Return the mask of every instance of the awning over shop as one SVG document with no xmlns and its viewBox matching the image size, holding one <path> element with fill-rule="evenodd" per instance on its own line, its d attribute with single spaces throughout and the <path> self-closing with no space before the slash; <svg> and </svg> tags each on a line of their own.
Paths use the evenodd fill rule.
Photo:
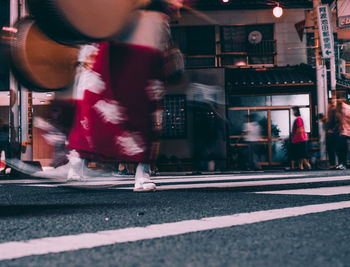
<svg viewBox="0 0 350 267">
<path fill-rule="evenodd" d="M 229 82 L 232 87 L 260 87 L 283 86 L 310 85 L 315 85 L 316 79 L 315 70 L 310 67 L 306 65 L 300 65 L 296 66 L 277 67 L 269 68 L 237 68 L 227 69 L 226 75 L 228 84 Z"/>
</svg>

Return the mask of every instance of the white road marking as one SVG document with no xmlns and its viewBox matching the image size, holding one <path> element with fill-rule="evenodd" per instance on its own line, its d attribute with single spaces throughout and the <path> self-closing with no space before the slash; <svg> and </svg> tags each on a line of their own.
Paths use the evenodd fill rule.
<svg viewBox="0 0 350 267">
<path fill-rule="evenodd" d="M 188 184 L 163 185 L 157 186 L 157 191 L 168 190 L 189 189 L 212 188 L 225 188 L 248 187 L 260 186 L 273 185 L 279 185 L 296 184 L 313 183 L 324 182 L 328 182 L 341 181 L 350 180 L 350 176 L 345 176 L 341 177 L 338 176 L 334 177 L 308 178 L 294 179 L 272 180 L 255 181 L 239 182 L 213 183 Z M 113 189 L 127 189 L 129 190 L 133 188 L 129 187 L 121 187 Z"/>
<path fill-rule="evenodd" d="M 56 253 L 86 249 L 128 242 L 133 242 L 143 240 L 173 236 L 196 232 L 230 227 L 292 217 L 304 215 L 344 209 L 350 208 L 350 201 L 344 201 L 342 202 L 328 203 L 295 207 L 279 209 L 268 210 L 214 217 L 203 218 L 199 220 L 188 220 L 177 222 L 151 225 L 144 227 L 140 227 L 101 231 L 94 233 L 86 233 L 75 235 L 71 235 L 28 240 L 17 242 L 8 242 L 0 244 L 0 260 L 10 260 L 28 256 L 39 255 L 44 255 L 50 253 Z"/>
<path fill-rule="evenodd" d="M 294 175 L 248 175 L 250 176 L 244 175 L 217 175 L 213 176 L 209 175 L 203 176 L 159 176 L 151 177 L 151 179 L 157 182 L 167 183 L 176 182 L 192 182 L 211 181 L 238 180 L 261 179 L 277 178 L 302 177 L 306 175 L 300 174 L 296 174 Z M 42 183 L 63 182 L 64 179 L 45 178 L 41 178 L 36 180 L 34 179 L 16 179 L 0 180 L 0 184 L 23 183 Z M 87 182 L 103 181 L 107 181 L 109 182 L 114 181 L 118 181 L 125 182 L 120 184 L 130 184 L 134 182 L 134 177 L 95 177 L 93 178 L 87 178 Z M 131 183 L 126 182 L 128 181 Z"/>
<path fill-rule="evenodd" d="M 254 179 L 255 180 L 264 179 L 285 178 L 301 177 L 306 176 L 301 174 L 297 174 L 295 175 L 248 175 L 250 176 L 244 175 L 231 175 L 203 176 L 193 176 L 185 177 L 187 176 L 175 177 L 151 177 L 152 180 L 156 182 L 164 183 L 179 182 L 199 182 L 212 181 L 239 180 L 250 180 Z"/>
<path fill-rule="evenodd" d="M 312 195 L 329 196 L 345 194 L 350 194 L 350 186 L 339 186 L 335 187 L 327 187 L 315 188 L 305 189 L 285 190 L 271 191 L 255 192 L 253 193 L 262 194 L 283 194 L 304 195 Z"/>
<path fill-rule="evenodd" d="M 306 177 L 293 179 L 289 179 L 288 176 L 275 175 L 278 177 L 287 179 L 267 179 L 272 176 L 265 175 L 263 176 L 230 176 L 224 177 L 220 176 L 199 178 L 187 177 L 180 177 L 176 178 L 172 177 L 168 179 L 161 177 L 152 180 L 157 184 L 157 190 L 172 190 L 185 189 L 208 188 L 224 188 L 247 187 L 255 186 L 278 185 L 313 183 L 323 182 L 350 181 L 350 176 L 315 177 L 311 178 Z M 134 183 L 134 179 L 126 178 L 114 178 L 99 177 L 95 178 L 92 178 L 82 182 L 66 183 L 58 180 L 44 179 L 40 179 L 36 180 L 32 179 L 24 180 L 4 180 L 0 182 L 0 184 L 8 184 L 13 183 L 28 186 L 53 187 L 62 186 L 72 186 L 86 188 L 93 188 L 94 186 L 102 188 L 105 184 L 105 188 L 132 190 Z M 238 180 L 244 180 L 246 179 L 254 179 L 254 181 L 235 181 Z M 44 186 L 47 183 L 57 183 Z M 213 183 L 213 181 L 224 181 L 220 182 Z M 161 184 L 169 183 L 165 185 Z"/>
<path fill-rule="evenodd" d="M 256 175 L 258 174 L 252 175 L 242 175 L 232 174 L 222 175 L 224 174 L 216 175 L 199 175 L 177 176 L 152 176 L 151 179 L 154 180 L 170 179 L 175 180 L 183 179 L 187 180 L 188 179 L 192 179 L 195 181 L 201 181 L 214 180 L 212 179 L 219 180 L 240 180 L 259 179 L 278 178 L 289 177 L 293 178 L 294 177 L 305 177 L 309 175 L 305 173 L 305 174 L 270 174 Z"/>
<path fill-rule="evenodd" d="M 0 183 L 3 184 L 24 184 L 41 183 L 46 183 L 55 182 L 50 180 L 34 179 L 12 179 L 10 180 L 1 180 Z"/>
<path fill-rule="evenodd" d="M 152 180 L 156 183 L 168 183 L 199 182 L 222 181 L 248 180 L 253 179 L 265 179 L 297 177 L 301 177 L 305 175 L 300 174 L 296 174 L 291 176 L 285 175 L 243 175 L 226 175 L 212 176 L 208 175 L 203 177 L 204 176 L 180 176 L 176 177 L 172 176 L 162 176 L 152 177 Z M 39 187 L 51 187 L 64 186 L 67 184 L 64 179 L 44 178 L 39 179 L 14 179 L 4 180 L 0 181 L 0 184 L 17 184 L 26 186 Z M 76 182 L 76 186 L 92 186 L 96 183 L 100 186 L 105 183 L 109 187 L 113 186 L 128 185 L 134 185 L 134 177 L 95 177 L 93 178 L 88 178 L 83 182 Z M 54 184 L 45 186 L 43 185 L 48 183 L 56 183 Z"/>
</svg>

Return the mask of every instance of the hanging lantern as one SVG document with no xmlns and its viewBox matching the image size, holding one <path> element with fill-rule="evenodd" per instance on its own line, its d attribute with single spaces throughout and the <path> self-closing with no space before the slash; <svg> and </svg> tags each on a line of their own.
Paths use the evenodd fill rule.
<svg viewBox="0 0 350 267">
<path fill-rule="evenodd" d="M 273 14 L 276 18 L 280 18 L 283 14 L 283 10 L 278 4 L 277 6 L 273 8 Z"/>
</svg>

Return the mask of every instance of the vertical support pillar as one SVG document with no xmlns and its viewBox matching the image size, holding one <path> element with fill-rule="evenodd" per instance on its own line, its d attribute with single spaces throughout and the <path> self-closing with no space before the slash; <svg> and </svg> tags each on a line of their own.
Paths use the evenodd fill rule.
<svg viewBox="0 0 350 267">
<path fill-rule="evenodd" d="M 26 161 L 33 161 L 33 131 L 32 127 L 33 117 L 33 107 L 32 92 L 22 86 L 20 96 L 21 94 L 21 138 L 22 142 L 21 143 L 22 147 L 21 160 Z M 27 14 L 26 8 L 26 4 L 25 0 L 19 0 L 20 2 L 19 11 L 20 9 L 20 17 L 25 17 Z"/>
<path fill-rule="evenodd" d="M 331 79 L 330 83 L 332 92 L 332 96 L 334 92 L 335 94 L 336 86 L 336 69 L 335 56 L 333 56 L 330 60 L 330 79 Z"/>
<path fill-rule="evenodd" d="M 215 27 L 215 43 L 216 41 L 215 50 L 216 48 L 215 65 L 217 67 L 221 67 L 221 56 L 218 56 L 221 54 L 221 50 L 220 35 L 220 28 L 217 24 Z"/>
<path fill-rule="evenodd" d="M 22 97 L 21 106 L 22 113 L 21 120 L 22 143 L 22 147 L 21 160 L 26 161 L 32 161 L 33 159 L 33 135 L 32 131 L 33 131 L 32 127 L 33 117 L 32 96 L 32 92 L 22 88 L 21 93 L 21 99 Z"/>
<path fill-rule="evenodd" d="M 10 134 L 11 152 L 13 152 L 15 157 L 20 156 L 15 152 L 19 152 L 20 136 L 20 124 L 19 99 L 19 95 L 20 89 L 19 85 L 11 72 L 10 73 L 10 80 L 9 78 L 10 90 L 9 122 Z M 13 26 L 19 18 L 19 0 L 10 0 L 10 26 Z"/>
</svg>

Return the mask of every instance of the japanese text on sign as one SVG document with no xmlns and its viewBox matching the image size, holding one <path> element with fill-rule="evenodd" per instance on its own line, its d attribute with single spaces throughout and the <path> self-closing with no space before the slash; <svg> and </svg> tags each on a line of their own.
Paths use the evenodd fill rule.
<svg viewBox="0 0 350 267">
<path fill-rule="evenodd" d="M 321 5 L 317 7 L 318 22 L 319 32 L 320 36 L 321 48 L 323 58 L 330 58 L 334 56 L 334 47 L 333 34 L 331 26 L 331 22 L 329 14 L 329 10 L 328 5 Z"/>
</svg>

